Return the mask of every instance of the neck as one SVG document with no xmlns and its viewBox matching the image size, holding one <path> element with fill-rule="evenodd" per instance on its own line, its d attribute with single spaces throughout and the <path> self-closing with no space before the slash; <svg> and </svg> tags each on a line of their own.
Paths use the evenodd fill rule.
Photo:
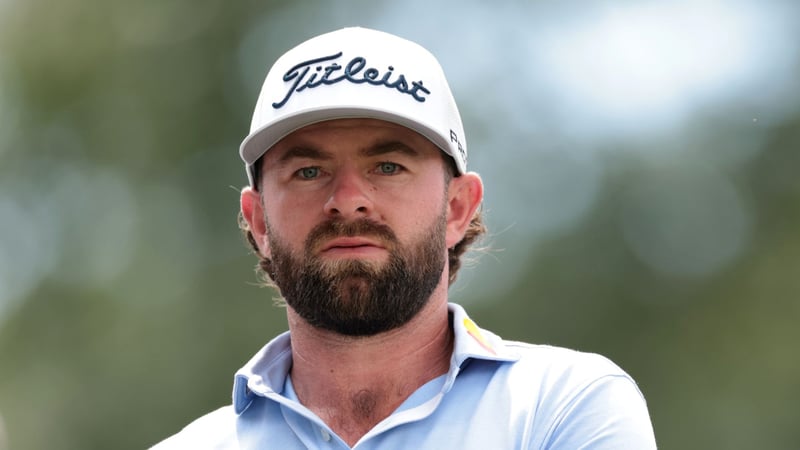
<svg viewBox="0 0 800 450">
<path fill-rule="evenodd" d="M 288 315 L 292 339 L 293 365 L 291 371 L 292 381 L 300 401 L 324 421 L 351 446 L 374 426 L 389 415 L 420 386 L 448 371 L 453 342 L 453 337 L 449 325 L 446 297 L 447 284 L 436 289 L 426 306 L 410 321 L 397 329 L 367 337 L 351 337 L 312 327 L 289 308 Z"/>
</svg>

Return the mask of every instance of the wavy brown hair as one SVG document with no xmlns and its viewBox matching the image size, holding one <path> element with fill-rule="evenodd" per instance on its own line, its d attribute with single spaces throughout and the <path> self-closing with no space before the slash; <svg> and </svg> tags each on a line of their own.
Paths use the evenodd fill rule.
<svg viewBox="0 0 800 450">
<path fill-rule="evenodd" d="M 449 286 L 456 281 L 458 271 L 462 265 L 462 256 L 474 243 L 486 233 L 487 229 L 483 221 L 481 207 L 474 214 L 462 239 L 454 246 L 448 249 L 448 260 Z M 263 282 L 267 285 L 272 285 L 272 261 L 261 254 L 249 225 L 240 210 L 238 217 L 239 227 L 244 237 L 258 258 L 257 271 Z M 451 157 L 442 155 L 446 163 L 445 178 L 445 186 L 448 186 L 450 181 L 457 173 L 455 165 Z M 260 186 L 260 167 L 261 159 L 255 163 L 255 171 L 254 186 Z"/>
</svg>

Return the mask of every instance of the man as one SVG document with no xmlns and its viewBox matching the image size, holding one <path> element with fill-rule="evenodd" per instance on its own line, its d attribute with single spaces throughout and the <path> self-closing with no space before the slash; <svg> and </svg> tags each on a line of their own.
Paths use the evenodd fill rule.
<svg viewBox="0 0 800 450">
<path fill-rule="evenodd" d="M 438 61 L 422 47 L 393 35 L 361 28 L 348 28 L 312 38 L 283 55 L 268 73 L 255 110 L 251 131 L 240 147 L 250 183 L 241 193 L 242 227 L 260 260 L 260 267 L 285 299 L 289 330 L 270 342 L 235 375 L 233 404 L 203 416 L 157 448 L 221 448 L 300 449 L 304 448 L 419 449 L 578 449 L 656 448 L 646 404 L 633 379 L 602 356 L 557 348 L 505 341 L 472 322 L 461 307 L 448 303 L 448 287 L 455 279 L 461 254 L 484 231 L 479 210 L 483 192 L 480 176 L 466 170 L 467 148 L 459 112 Z"/>
</svg>

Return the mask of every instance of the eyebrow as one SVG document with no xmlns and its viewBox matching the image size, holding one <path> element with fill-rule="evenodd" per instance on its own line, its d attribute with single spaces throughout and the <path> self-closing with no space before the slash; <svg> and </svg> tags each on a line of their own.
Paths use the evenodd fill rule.
<svg viewBox="0 0 800 450">
<path fill-rule="evenodd" d="M 378 156 L 391 153 L 400 153 L 409 156 L 415 156 L 420 155 L 418 151 L 399 141 L 390 141 L 386 142 L 382 142 L 367 148 L 361 151 L 361 154 L 365 156 Z"/>
<path fill-rule="evenodd" d="M 304 146 L 296 146 L 288 149 L 281 155 L 277 161 L 279 165 L 284 165 L 292 160 L 306 158 L 316 160 L 330 160 L 335 157 L 332 153 L 317 148 Z M 385 142 L 379 142 L 378 144 L 367 147 L 360 151 L 361 156 L 372 157 L 394 153 L 398 153 L 413 157 L 419 155 L 418 151 L 399 141 L 389 141 Z"/>
<path fill-rule="evenodd" d="M 282 165 L 294 159 L 303 158 L 322 160 L 328 160 L 333 159 L 333 154 L 315 148 L 296 146 L 297 147 L 292 147 L 283 153 L 278 160 L 278 163 Z"/>
</svg>

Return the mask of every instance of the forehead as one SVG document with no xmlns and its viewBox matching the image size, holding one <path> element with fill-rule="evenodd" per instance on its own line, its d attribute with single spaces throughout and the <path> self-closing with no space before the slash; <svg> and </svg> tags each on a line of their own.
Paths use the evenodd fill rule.
<svg viewBox="0 0 800 450">
<path fill-rule="evenodd" d="M 396 142 L 400 143 L 421 154 L 438 154 L 442 151 L 425 137 L 413 130 L 393 123 L 375 119 L 367 119 L 355 118 L 353 119 L 338 119 L 316 123 L 306 126 L 291 133 L 282 139 L 266 152 L 264 157 L 265 161 L 275 160 L 288 150 L 297 146 L 309 146 L 322 149 L 332 153 L 368 149 L 373 146 Z"/>
</svg>

